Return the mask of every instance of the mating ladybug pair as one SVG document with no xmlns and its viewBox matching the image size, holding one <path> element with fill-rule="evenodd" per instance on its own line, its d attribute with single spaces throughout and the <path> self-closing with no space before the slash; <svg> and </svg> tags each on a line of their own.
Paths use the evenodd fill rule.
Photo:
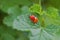
<svg viewBox="0 0 60 40">
<path fill-rule="evenodd" d="M 33 23 L 37 23 L 38 22 L 38 18 L 36 16 L 32 15 L 30 15 L 30 19 Z"/>
</svg>

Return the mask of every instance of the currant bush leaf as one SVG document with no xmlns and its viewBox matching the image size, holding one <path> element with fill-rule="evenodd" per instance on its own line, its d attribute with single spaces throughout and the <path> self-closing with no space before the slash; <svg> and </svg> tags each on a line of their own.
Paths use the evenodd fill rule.
<svg viewBox="0 0 60 40">
<path fill-rule="evenodd" d="M 30 40 L 53 40 L 54 36 L 49 33 L 43 29 L 39 28 L 41 29 L 35 29 L 31 30 L 31 33 Z M 35 33 L 34 34 L 34 32 L 35 32 Z"/>
<path fill-rule="evenodd" d="M 55 18 L 59 16 L 58 11 L 58 9 L 52 7 L 48 7 L 47 10 L 48 15 L 49 15 L 53 18 Z"/>
<path fill-rule="evenodd" d="M 56 31 L 57 33 L 59 29 L 57 28 L 60 28 L 60 25 L 59 27 L 55 25 L 51 25 L 53 24 L 49 25 L 45 28 L 35 29 L 33 29 L 29 32 L 31 32 L 30 36 L 30 40 L 55 40 L 53 39 L 57 40 L 54 38 L 58 37 L 58 38 L 60 37 L 56 36 Z"/>
<path fill-rule="evenodd" d="M 29 8 L 28 6 L 24 6 L 21 8 L 22 14 L 30 13 Z"/>
<path fill-rule="evenodd" d="M 23 8 L 22 6 L 22 11 L 23 11 L 21 15 L 20 16 L 16 16 L 18 17 L 14 20 L 13 27 L 14 28 L 18 30 L 29 30 L 35 28 L 36 28 L 40 27 L 40 23 L 39 22 L 36 24 L 35 24 L 32 22 L 31 21 L 29 17 L 31 15 L 33 15 L 33 13 L 29 12 L 29 8 L 25 6 Z M 36 14 L 36 16 L 37 16 L 37 15 Z M 36 26 L 37 26 L 38 27 L 36 27 Z"/>
<path fill-rule="evenodd" d="M 13 25 L 13 21 L 15 17 L 8 16 L 4 18 L 3 23 L 8 26 L 12 26 Z"/>
<path fill-rule="evenodd" d="M 40 5 L 38 4 L 33 4 L 30 9 L 31 12 L 34 12 L 42 14 L 39 12 L 41 12 L 41 8 L 42 9 Z"/>
<path fill-rule="evenodd" d="M 26 30 L 29 31 L 27 30 L 38 28 L 40 27 L 40 23 L 39 22 L 35 24 L 32 22 L 31 21 L 29 17 L 31 15 L 27 13 L 27 15 L 25 12 L 25 15 L 23 14 L 19 16 L 14 20 L 13 27 L 14 28 L 18 30 L 24 30 L 22 31 Z"/>
<path fill-rule="evenodd" d="M 8 9 L 8 13 L 9 15 L 5 17 L 4 18 L 3 23 L 7 25 L 8 26 L 12 26 L 13 24 L 14 19 L 19 15 L 21 14 L 21 9 L 19 7 L 15 6 L 16 7 L 12 7 Z"/>
<path fill-rule="evenodd" d="M 7 13 L 12 16 L 16 16 L 21 14 L 21 8 L 18 7 L 18 6 L 14 6 L 9 8 L 8 9 Z"/>
<path fill-rule="evenodd" d="M 49 24 L 60 25 L 59 19 L 60 21 L 59 13 L 58 9 L 52 7 L 48 7 L 50 8 L 47 8 L 47 12 L 44 14 L 46 15 L 45 18 L 46 24 Z"/>
</svg>

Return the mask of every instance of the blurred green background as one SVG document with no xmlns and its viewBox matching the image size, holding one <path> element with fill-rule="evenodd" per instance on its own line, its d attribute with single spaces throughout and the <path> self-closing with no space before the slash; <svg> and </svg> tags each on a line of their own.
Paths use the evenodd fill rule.
<svg viewBox="0 0 60 40">
<path fill-rule="evenodd" d="M 40 33 L 39 33 L 40 31 L 38 30 L 35 32 L 35 30 L 30 32 L 30 31 L 22 31 L 18 28 L 19 30 L 16 29 L 12 26 L 13 25 L 13 22 L 15 18 L 17 18 L 17 16 L 21 15 L 22 14 L 25 15 L 24 13 L 30 13 L 30 12 L 28 12 L 28 10 L 27 9 L 30 8 L 30 6 L 32 6 L 33 4 L 39 4 L 40 6 L 42 6 L 42 9 L 44 10 L 51 6 L 52 7 L 56 8 L 56 9 L 58 9 L 58 12 L 60 12 L 60 0 L 0 0 L 0 40 L 52 40 L 49 38 L 52 35 L 50 32 L 52 32 L 52 33 L 55 32 L 56 35 L 55 35 L 56 37 L 53 40 L 60 40 L 60 18 L 59 17 L 60 17 L 60 13 L 59 13 L 59 17 L 58 17 L 59 19 L 58 19 L 59 24 L 57 24 L 58 26 L 55 25 L 54 23 L 55 26 L 49 25 L 49 27 L 47 27 L 46 31 L 48 31 L 48 33 L 47 33 L 44 31 L 45 29 L 44 30 L 42 30 L 43 31 L 41 35 L 39 35 Z M 27 26 L 33 26 L 34 24 L 31 24 L 30 22 L 26 22 L 26 23 L 28 23 L 29 25 L 26 24 Z M 34 32 L 36 33 L 37 36 L 37 33 L 38 33 L 38 36 L 35 37 L 35 35 L 31 35 L 31 34 L 34 34 Z M 39 23 L 36 26 L 38 26 L 38 25 L 40 26 Z M 21 11 L 21 9 L 24 11 Z M 19 19 L 22 19 L 23 17 Z M 21 25 L 25 22 L 23 21 L 23 23 Z M 47 37 L 46 37 L 46 34 L 47 34 Z M 48 21 L 49 19 L 47 19 Z M 51 21 L 52 23 L 53 21 Z M 38 29 L 39 27 L 37 27 Z M 48 31 L 48 29 L 50 30 Z M 55 31 L 57 31 L 56 33 Z M 26 18 L 25 18 L 26 21 Z M 32 36 L 32 37 L 29 37 Z M 41 38 L 41 39 L 38 38 Z M 42 3 L 40 4 L 40 3 Z M 38 17 L 40 17 L 38 16 Z M 56 20 L 54 19 L 54 20 Z M 48 24 L 48 22 L 47 23 Z M 17 27 L 19 27 L 17 26 Z M 23 30 L 25 30 L 23 29 Z M 31 33 L 31 32 L 33 32 Z M 49 35 L 49 34 L 51 34 Z M 47 38 L 47 37 L 49 37 Z M 52 9 L 51 9 L 52 10 Z M 49 10 L 48 10 L 49 11 Z M 55 11 L 54 11 L 55 12 Z M 50 15 L 51 16 L 51 15 Z M 28 21 L 28 20 L 27 20 Z M 57 22 L 56 22 L 57 23 Z M 55 26 L 56 26 L 56 27 Z M 32 28 L 33 28 L 33 27 Z M 57 28 L 58 27 L 58 28 Z M 28 28 L 27 28 L 28 29 Z M 42 36 L 41 36 L 42 35 Z M 34 36 L 34 37 L 33 37 Z M 41 37 L 40 36 L 41 36 Z M 46 37 L 46 38 L 45 38 Z M 31 39 L 30 39 L 31 38 Z M 36 39 L 35 38 L 36 38 Z"/>
</svg>

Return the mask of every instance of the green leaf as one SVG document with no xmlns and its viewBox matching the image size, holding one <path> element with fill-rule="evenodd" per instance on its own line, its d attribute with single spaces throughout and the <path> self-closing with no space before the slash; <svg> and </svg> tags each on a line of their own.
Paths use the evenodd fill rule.
<svg viewBox="0 0 60 40">
<path fill-rule="evenodd" d="M 28 6 L 24 6 L 21 8 L 22 14 L 30 13 L 29 8 Z"/>
<path fill-rule="evenodd" d="M 55 36 L 54 40 L 60 40 L 60 28 L 56 33 L 56 38 Z"/>
<path fill-rule="evenodd" d="M 59 19 L 60 20 L 58 9 L 52 7 L 48 7 L 45 13 L 45 17 L 44 15 L 45 20 L 45 24 L 49 25 L 48 24 L 60 25 Z"/>
<path fill-rule="evenodd" d="M 16 17 L 10 16 L 8 16 L 4 18 L 3 23 L 7 25 L 8 27 L 13 25 L 13 22 Z"/>
<path fill-rule="evenodd" d="M 30 36 L 30 40 L 55 40 L 53 39 L 57 40 L 54 38 L 58 37 L 59 39 L 59 36 L 56 36 L 56 32 L 58 32 L 60 28 L 60 25 L 59 27 L 55 25 L 49 25 L 45 28 L 35 29 L 31 29 L 30 33 L 31 31 L 29 38 Z"/>
<path fill-rule="evenodd" d="M 23 13 L 19 16 L 16 16 L 18 17 L 14 20 L 13 27 L 15 29 L 23 31 L 30 31 L 31 32 L 29 36 L 30 40 L 53 40 L 55 36 L 55 34 L 58 30 L 59 27 L 53 24 L 54 25 L 48 25 L 48 22 L 46 26 L 48 27 L 45 28 L 41 27 L 40 20 L 38 21 L 39 22 L 35 24 L 32 22 L 31 21 L 29 18 L 29 16 L 33 14 L 33 13 L 28 12 L 26 7 L 26 13 L 25 11 L 25 7 L 23 7 L 23 11 L 25 12 L 21 12 Z M 33 15 L 37 15 L 35 16 L 40 17 L 36 14 Z M 47 20 L 48 20 L 48 19 L 47 18 Z M 51 24 L 52 24 L 52 23 L 51 22 Z"/>
<path fill-rule="evenodd" d="M 13 7 L 12 7 L 8 9 L 8 13 L 9 15 L 5 17 L 4 18 L 3 23 L 7 25 L 8 26 L 12 26 L 13 24 L 14 19 L 19 15 L 21 14 L 21 9 L 19 7 L 15 6 Z"/>
<path fill-rule="evenodd" d="M 39 28 L 41 29 L 35 29 L 31 30 L 31 33 L 30 40 L 53 40 L 54 36 L 52 35 L 48 32 L 43 29 Z"/>
<path fill-rule="evenodd" d="M 57 9 L 53 7 L 48 7 L 47 10 L 47 15 L 48 15 L 53 18 L 57 18 L 59 16 L 58 9 Z"/>
<path fill-rule="evenodd" d="M 54 35 L 55 35 L 55 33 L 59 31 L 60 27 L 60 26 L 55 25 L 53 24 L 49 24 L 51 25 L 47 25 L 45 29 L 46 31 Z"/>
<path fill-rule="evenodd" d="M 16 16 L 18 17 L 14 20 L 13 27 L 14 28 L 18 30 L 24 30 L 22 31 L 26 30 L 29 31 L 27 30 L 38 28 L 40 27 L 40 22 L 39 22 L 35 24 L 30 20 L 29 16 L 32 15 L 36 15 L 37 17 L 39 16 L 33 13 L 29 12 L 29 8 L 25 6 L 23 7 L 22 8 L 22 14 L 20 16 Z"/>
<path fill-rule="evenodd" d="M 60 36 L 56 36 L 53 40 L 60 40 Z"/>
<path fill-rule="evenodd" d="M 31 13 L 32 12 L 40 13 L 41 15 L 40 11 L 41 13 L 41 9 L 42 9 L 40 4 L 33 4 L 30 9 Z"/>
<path fill-rule="evenodd" d="M 21 30 L 21 31 L 30 31 L 31 32 L 29 36 L 30 40 L 53 40 L 55 36 L 55 33 L 57 32 L 59 27 L 53 24 L 53 25 L 51 25 L 52 23 L 50 23 L 50 25 L 48 24 L 48 22 L 46 23 L 47 25 L 46 25 L 47 27 L 46 28 L 41 27 L 40 20 L 38 21 L 38 23 L 35 24 L 33 22 L 31 22 L 31 20 L 29 19 L 29 17 L 31 15 L 34 14 L 35 16 L 39 18 L 39 16 L 37 14 L 29 12 L 29 9 L 26 6 L 25 7 L 22 7 L 22 10 L 23 11 L 22 14 L 20 16 L 17 16 L 17 18 L 14 20 L 14 22 L 13 22 L 13 27 L 14 29 Z M 45 19 L 45 22 L 46 22 L 46 19 Z M 48 18 L 47 16 L 46 17 Z M 52 22 L 50 21 L 50 22 Z M 44 17 L 44 16 L 43 16 Z M 48 20 L 48 19 L 47 19 Z M 36 32 L 36 33 L 35 33 Z"/>
<path fill-rule="evenodd" d="M 24 14 L 23 14 L 19 16 L 14 20 L 13 27 L 14 28 L 18 30 L 22 30 L 22 31 L 26 30 L 27 31 L 31 29 L 36 29 L 40 27 L 40 21 L 37 21 L 39 22 L 35 24 L 32 22 L 31 21 L 29 17 L 31 14 L 26 13 Z"/>
<path fill-rule="evenodd" d="M 16 16 L 21 14 L 21 8 L 18 7 L 18 6 L 14 6 L 7 9 L 9 10 L 7 11 L 9 15 Z"/>
</svg>

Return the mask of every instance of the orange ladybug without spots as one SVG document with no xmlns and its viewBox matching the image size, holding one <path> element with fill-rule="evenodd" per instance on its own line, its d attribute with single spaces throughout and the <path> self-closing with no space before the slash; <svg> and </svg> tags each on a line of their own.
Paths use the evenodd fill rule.
<svg viewBox="0 0 60 40">
<path fill-rule="evenodd" d="M 38 22 L 38 18 L 33 15 L 32 16 L 31 14 L 30 19 L 33 23 L 37 23 Z"/>
</svg>

